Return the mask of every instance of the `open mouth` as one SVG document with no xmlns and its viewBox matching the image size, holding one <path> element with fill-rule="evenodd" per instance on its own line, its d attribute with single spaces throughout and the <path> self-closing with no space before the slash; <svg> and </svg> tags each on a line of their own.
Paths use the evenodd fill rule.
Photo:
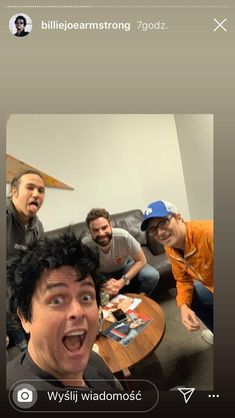
<svg viewBox="0 0 235 418">
<path fill-rule="evenodd" d="M 81 349 L 82 346 L 84 342 L 86 336 L 86 332 L 84 331 L 75 331 L 73 332 L 67 333 L 63 338 L 62 340 L 63 344 L 68 351 L 74 352 Z"/>
<path fill-rule="evenodd" d="M 97 239 L 97 243 L 101 245 L 108 244 L 109 242 L 109 237 L 105 237 L 103 238 L 99 238 Z"/>
<path fill-rule="evenodd" d="M 168 240 L 171 236 L 171 234 L 169 234 L 163 237 L 161 237 L 161 241 L 163 242 L 168 241 Z"/>
<path fill-rule="evenodd" d="M 37 201 L 33 201 L 29 203 L 30 208 L 32 206 L 36 206 L 38 209 L 38 202 Z"/>
<path fill-rule="evenodd" d="M 39 203 L 36 201 L 31 201 L 33 202 L 29 202 L 28 206 L 31 213 L 37 214 L 35 213 L 37 212 L 39 207 Z"/>
</svg>

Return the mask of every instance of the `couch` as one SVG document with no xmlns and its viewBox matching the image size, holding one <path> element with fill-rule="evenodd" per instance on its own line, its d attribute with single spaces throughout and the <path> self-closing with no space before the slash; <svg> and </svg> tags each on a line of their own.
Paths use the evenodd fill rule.
<svg viewBox="0 0 235 418">
<path fill-rule="evenodd" d="M 141 231 L 140 226 L 143 219 L 143 212 L 139 209 L 118 213 L 111 215 L 113 227 L 118 227 L 127 230 L 141 245 L 146 257 L 148 263 L 157 269 L 160 274 L 160 279 L 157 291 L 169 288 L 175 287 L 175 281 L 173 277 L 170 264 L 166 256 L 163 246 L 150 237 L 148 237 L 145 231 Z M 85 236 L 89 234 L 89 231 L 85 222 L 81 222 L 70 225 L 76 236 L 84 235 Z M 67 227 L 63 227 L 54 230 L 48 231 L 44 234 L 48 237 L 55 237 L 66 231 Z"/>
</svg>

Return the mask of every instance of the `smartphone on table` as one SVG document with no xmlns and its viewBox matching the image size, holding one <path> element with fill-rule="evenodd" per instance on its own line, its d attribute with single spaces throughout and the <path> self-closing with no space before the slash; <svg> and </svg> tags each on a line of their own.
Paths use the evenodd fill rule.
<svg viewBox="0 0 235 418">
<path fill-rule="evenodd" d="M 117 309 L 114 311 L 112 311 L 112 314 L 114 318 L 116 321 L 117 322 L 121 322 L 127 320 L 128 317 L 127 316 L 123 310 L 121 309 Z"/>
</svg>

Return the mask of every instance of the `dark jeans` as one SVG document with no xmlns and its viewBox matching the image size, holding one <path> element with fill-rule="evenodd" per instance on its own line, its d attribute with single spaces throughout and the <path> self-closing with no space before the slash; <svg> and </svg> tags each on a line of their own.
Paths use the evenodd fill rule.
<svg viewBox="0 0 235 418">
<path fill-rule="evenodd" d="M 209 330 L 213 332 L 213 293 L 210 292 L 201 282 L 197 281 L 194 282 L 194 287 L 193 300 L 191 306 L 191 308 L 202 322 L 204 323 Z"/>
<path fill-rule="evenodd" d="M 150 296 L 157 285 L 159 281 L 160 277 L 158 270 L 151 266 L 146 264 L 132 280 L 131 280 L 129 285 L 123 287 L 120 292 L 123 293 L 144 293 L 148 296 Z M 129 260 L 126 264 L 121 270 L 103 275 L 107 281 L 110 278 L 119 279 L 128 272 L 131 267 L 134 263 L 134 260 Z"/>
</svg>

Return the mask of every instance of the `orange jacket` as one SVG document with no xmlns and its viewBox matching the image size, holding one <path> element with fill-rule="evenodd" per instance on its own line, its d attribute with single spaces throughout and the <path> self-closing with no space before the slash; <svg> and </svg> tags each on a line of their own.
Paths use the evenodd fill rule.
<svg viewBox="0 0 235 418">
<path fill-rule="evenodd" d="M 165 246 L 165 250 L 172 267 L 173 274 L 176 281 L 177 295 L 177 304 L 179 307 L 184 304 L 191 305 L 193 293 L 193 280 L 195 279 L 202 282 L 208 290 L 214 293 L 213 280 L 213 256 L 214 252 L 213 247 L 213 221 L 200 220 L 198 221 L 192 221 L 184 222 L 186 226 L 186 237 L 184 253 L 184 258 L 177 249 Z"/>
</svg>

